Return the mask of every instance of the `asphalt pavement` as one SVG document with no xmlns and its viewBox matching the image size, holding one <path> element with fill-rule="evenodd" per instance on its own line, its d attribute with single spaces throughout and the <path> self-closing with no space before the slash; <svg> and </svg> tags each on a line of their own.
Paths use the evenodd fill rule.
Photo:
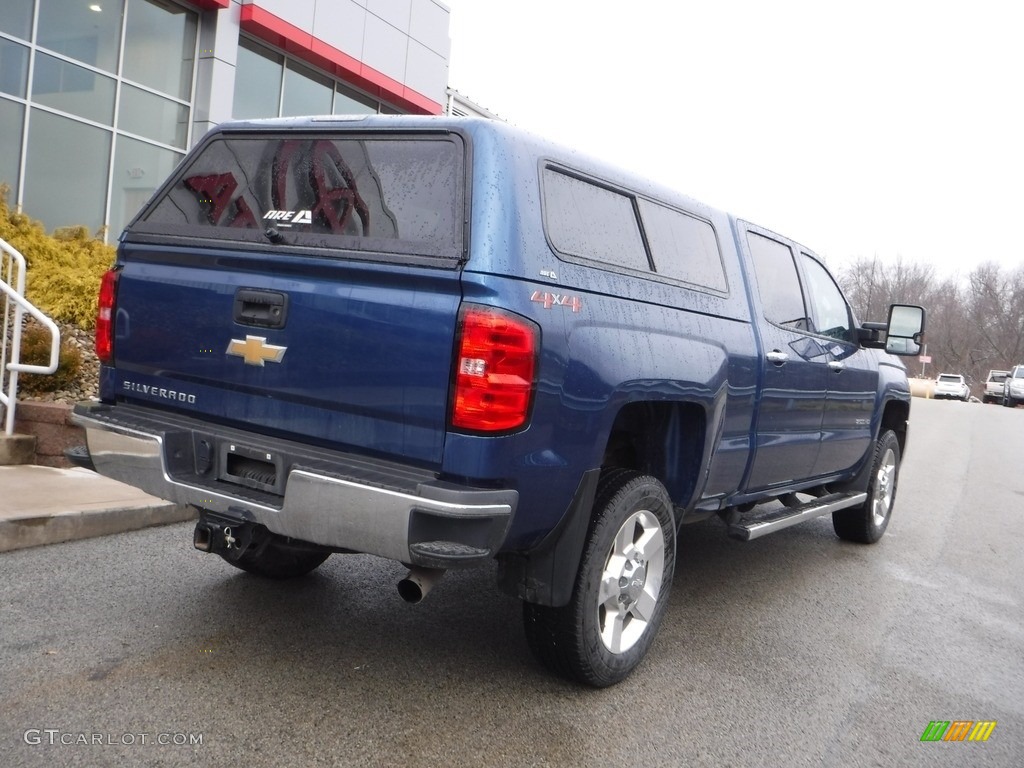
<svg viewBox="0 0 1024 768">
<path fill-rule="evenodd" d="M 193 519 L 196 515 L 193 509 L 150 496 L 132 487 L 81 468 L 65 469 L 31 465 L 0 466 L 0 552 L 118 533 Z"/>
<path fill-rule="evenodd" d="M 420 605 L 405 604 L 394 586 L 407 572 L 399 563 L 367 555 L 334 555 L 307 577 L 280 581 L 250 575 L 193 548 L 189 522 L 0 554 L 0 767 L 9 768 L 104 766 L 289 766 L 375 768 L 496 768 L 606 766 L 741 768 L 1020 768 L 1024 749 L 1024 612 L 1020 583 L 1024 567 L 1024 410 L 949 401 L 915 401 L 893 518 L 883 539 L 871 547 L 840 541 L 825 517 L 747 543 L 731 540 L 719 519 L 688 526 L 682 531 L 670 601 L 660 633 L 644 663 L 621 685 L 595 691 L 560 681 L 533 660 L 524 635 L 520 602 L 497 589 L 496 564 L 448 572 Z M 983 721 L 993 728 L 985 740 L 922 741 L 935 725 Z"/>
</svg>

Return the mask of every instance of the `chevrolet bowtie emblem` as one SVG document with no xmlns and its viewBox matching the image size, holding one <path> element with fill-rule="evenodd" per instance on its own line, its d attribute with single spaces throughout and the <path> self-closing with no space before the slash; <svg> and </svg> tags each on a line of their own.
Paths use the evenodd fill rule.
<svg viewBox="0 0 1024 768">
<path fill-rule="evenodd" d="M 225 354 L 242 357 L 245 364 L 263 367 L 266 361 L 280 363 L 288 347 L 266 344 L 266 337 L 246 336 L 245 340 L 231 339 Z"/>
</svg>

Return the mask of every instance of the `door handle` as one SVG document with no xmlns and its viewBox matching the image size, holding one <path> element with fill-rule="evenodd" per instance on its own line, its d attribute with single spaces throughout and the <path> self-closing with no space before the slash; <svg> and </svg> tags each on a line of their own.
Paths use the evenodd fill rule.
<svg viewBox="0 0 1024 768">
<path fill-rule="evenodd" d="M 766 357 L 768 361 L 776 365 L 783 365 L 789 358 L 788 354 L 777 349 L 767 353 Z"/>
<path fill-rule="evenodd" d="M 846 369 L 845 363 L 838 361 L 830 361 L 827 366 L 833 371 L 837 373 L 841 372 Z"/>
</svg>

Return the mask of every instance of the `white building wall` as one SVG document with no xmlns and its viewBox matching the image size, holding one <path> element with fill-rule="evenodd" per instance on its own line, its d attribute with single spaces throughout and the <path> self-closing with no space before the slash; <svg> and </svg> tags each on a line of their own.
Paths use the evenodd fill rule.
<svg viewBox="0 0 1024 768">
<path fill-rule="evenodd" d="M 230 120 L 234 90 L 234 76 L 237 58 L 240 23 L 240 5 L 233 2 L 229 8 L 219 11 L 208 11 L 203 13 L 200 22 L 192 137 L 193 144 L 199 140 L 206 132 L 218 124 Z"/>
<path fill-rule="evenodd" d="M 253 3 L 290 24 L 441 105 L 445 103 L 450 52 L 449 23 L 449 8 L 437 0 L 233 0 L 233 5 Z"/>
</svg>

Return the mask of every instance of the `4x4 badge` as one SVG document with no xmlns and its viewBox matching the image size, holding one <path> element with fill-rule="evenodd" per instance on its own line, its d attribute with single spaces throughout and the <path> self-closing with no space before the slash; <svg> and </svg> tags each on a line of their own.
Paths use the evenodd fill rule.
<svg viewBox="0 0 1024 768">
<path fill-rule="evenodd" d="M 231 339 L 225 354 L 242 357 L 246 364 L 263 367 L 266 361 L 280 363 L 288 347 L 266 344 L 266 337 L 248 336 L 243 340 Z"/>
</svg>

